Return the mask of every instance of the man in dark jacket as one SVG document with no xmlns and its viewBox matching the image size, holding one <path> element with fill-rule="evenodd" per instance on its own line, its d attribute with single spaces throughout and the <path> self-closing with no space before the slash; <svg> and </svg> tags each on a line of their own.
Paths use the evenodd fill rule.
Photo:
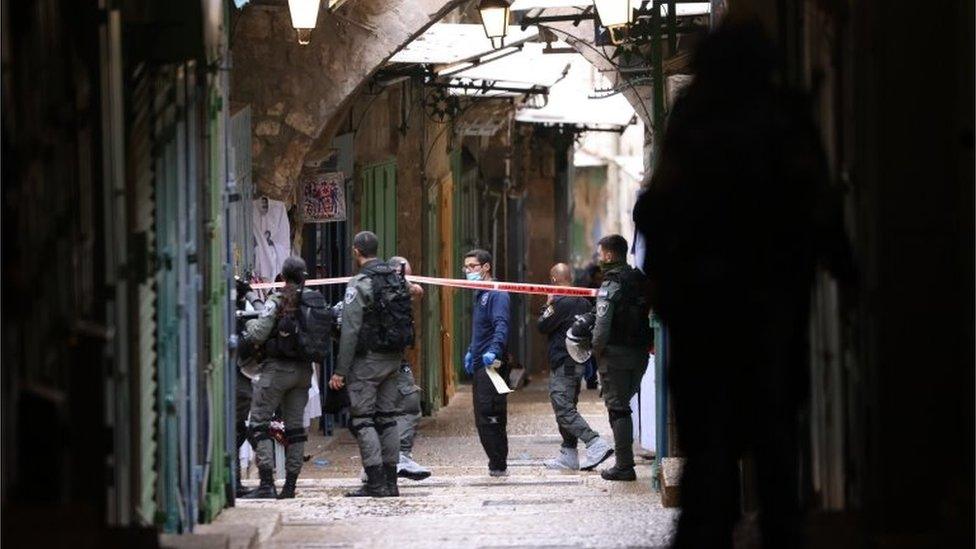
<svg viewBox="0 0 976 549">
<path fill-rule="evenodd" d="M 508 377 L 507 366 L 504 362 L 507 344 L 510 314 L 510 301 L 507 293 L 493 290 L 476 291 L 473 312 L 472 340 L 464 360 L 465 371 L 472 376 L 472 392 L 476 424 L 482 445 L 489 459 L 489 471 L 491 476 L 507 476 L 507 394 L 498 394 L 486 370 L 497 360 L 503 363 L 499 372 L 503 379 Z M 464 259 L 464 271 L 468 280 L 483 280 L 488 281 L 492 279 L 492 256 L 488 251 L 479 249 L 468 252 Z"/>
<path fill-rule="evenodd" d="M 593 306 L 587 298 L 573 296 L 550 296 L 538 323 L 538 330 L 549 337 L 548 357 L 550 364 L 549 392 L 559 431 L 563 439 L 559 456 L 544 462 L 548 469 L 591 470 L 610 456 L 614 451 L 607 442 L 594 431 L 579 413 L 577 407 L 584 365 L 575 361 L 567 352 L 565 340 L 567 331 L 572 325 L 576 316 L 589 313 Z M 558 263 L 551 268 L 550 277 L 553 284 L 563 286 L 571 286 L 571 270 L 565 263 Z M 577 447 L 579 439 L 583 441 L 587 449 L 584 463 L 580 464 Z"/>
<path fill-rule="evenodd" d="M 730 548 L 741 507 L 740 457 L 747 452 L 754 458 L 763 547 L 789 548 L 802 546 L 803 516 L 800 500 L 800 411 L 807 394 L 808 324 L 811 289 L 818 261 L 844 280 L 852 280 L 849 250 L 844 234 L 839 196 L 828 184 L 825 157 L 807 99 L 776 84 L 776 52 L 757 21 L 729 19 L 699 46 L 693 64 L 696 76 L 672 108 L 653 180 L 634 208 L 634 220 L 647 245 L 644 266 L 651 283 L 654 310 L 668 327 L 668 376 L 680 448 L 686 459 L 681 482 L 681 512 L 673 548 Z"/>
</svg>

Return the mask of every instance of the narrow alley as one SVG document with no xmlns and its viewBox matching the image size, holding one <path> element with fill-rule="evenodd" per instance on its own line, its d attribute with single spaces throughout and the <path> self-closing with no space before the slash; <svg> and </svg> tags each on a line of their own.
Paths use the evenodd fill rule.
<svg viewBox="0 0 976 549">
<path fill-rule="evenodd" d="M 509 396 L 510 477 L 490 479 L 474 427 L 471 410 L 470 386 L 463 386 L 449 405 L 435 416 L 423 419 L 414 450 L 414 460 L 432 468 L 433 476 L 419 482 L 400 478 L 401 499 L 345 498 L 341 496 L 359 482 L 359 457 L 354 438 L 343 428 L 333 440 L 310 438 L 311 458 L 299 482 L 296 499 L 283 501 L 239 501 L 236 507 L 224 511 L 214 523 L 218 531 L 237 530 L 248 524 L 263 548 L 367 548 L 610 547 L 652 548 L 668 546 L 678 512 L 662 507 L 651 486 L 651 459 L 639 459 L 637 483 L 613 483 L 602 480 L 597 472 L 562 472 L 546 470 L 541 461 L 558 453 L 559 441 L 546 388 L 546 378 L 541 378 Z M 583 390 L 579 411 L 598 432 L 609 431 L 605 410 L 596 390 Z"/>
<path fill-rule="evenodd" d="M 0 372 L 0 543 L 4 548 L 137 549 L 379 548 L 972 549 L 976 536 L 976 0 L 69 0 L 0 0 L 2 359 Z"/>
</svg>

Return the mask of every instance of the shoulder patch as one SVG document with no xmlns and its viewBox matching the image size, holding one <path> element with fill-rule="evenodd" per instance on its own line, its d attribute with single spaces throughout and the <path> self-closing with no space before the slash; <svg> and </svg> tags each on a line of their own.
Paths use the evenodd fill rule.
<svg viewBox="0 0 976 549">
<path fill-rule="evenodd" d="M 351 286 L 346 289 L 344 300 L 345 304 L 351 304 L 356 298 L 358 293 L 355 287 Z"/>
<path fill-rule="evenodd" d="M 598 292 L 597 297 L 604 298 L 608 296 L 608 290 L 604 288 L 600 288 Z"/>
<path fill-rule="evenodd" d="M 596 308 L 596 313 L 598 317 L 602 317 L 606 315 L 610 304 L 606 301 L 598 301 Z"/>
<path fill-rule="evenodd" d="M 482 306 L 487 306 L 488 301 L 489 297 L 489 293 L 485 292 L 481 298 L 480 302 Z"/>
</svg>

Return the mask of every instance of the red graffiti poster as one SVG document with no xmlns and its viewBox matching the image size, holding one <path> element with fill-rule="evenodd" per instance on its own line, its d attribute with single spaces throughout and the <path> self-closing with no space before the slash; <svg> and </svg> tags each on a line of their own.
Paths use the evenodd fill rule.
<svg viewBox="0 0 976 549">
<path fill-rule="evenodd" d="M 314 172 L 303 175 L 304 205 L 304 223 L 322 223 L 346 220 L 346 209 L 344 187 L 345 178 L 343 172 Z"/>
</svg>

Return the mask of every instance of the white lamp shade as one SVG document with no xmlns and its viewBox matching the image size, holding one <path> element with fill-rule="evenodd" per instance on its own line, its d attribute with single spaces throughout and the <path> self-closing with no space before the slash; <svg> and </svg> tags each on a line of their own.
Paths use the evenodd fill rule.
<svg viewBox="0 0 976 549">
<path fill-rule="evenodd" d="M 289 7 L 292 24 L 295 29 L 312 29 L 316 27 L 320 3 L 320 0 L 288 0 Z"/>
<path fill-rule="evenodd" d="M 488 38 L 499 38 L 505 36 L 508 28 L 510 7 L 508 0 L 482 0 L 478 7 L 484 29 Z"/>
<path fill-rule="evenodd" d="M 632 14 L 633 4 L 639 4 L 639 2 L 633 2 L 633 0 L 592 0 L 602 25 L 607 28 L 614 28 L 624 26 L 632 22 Z"/>
</svg>

